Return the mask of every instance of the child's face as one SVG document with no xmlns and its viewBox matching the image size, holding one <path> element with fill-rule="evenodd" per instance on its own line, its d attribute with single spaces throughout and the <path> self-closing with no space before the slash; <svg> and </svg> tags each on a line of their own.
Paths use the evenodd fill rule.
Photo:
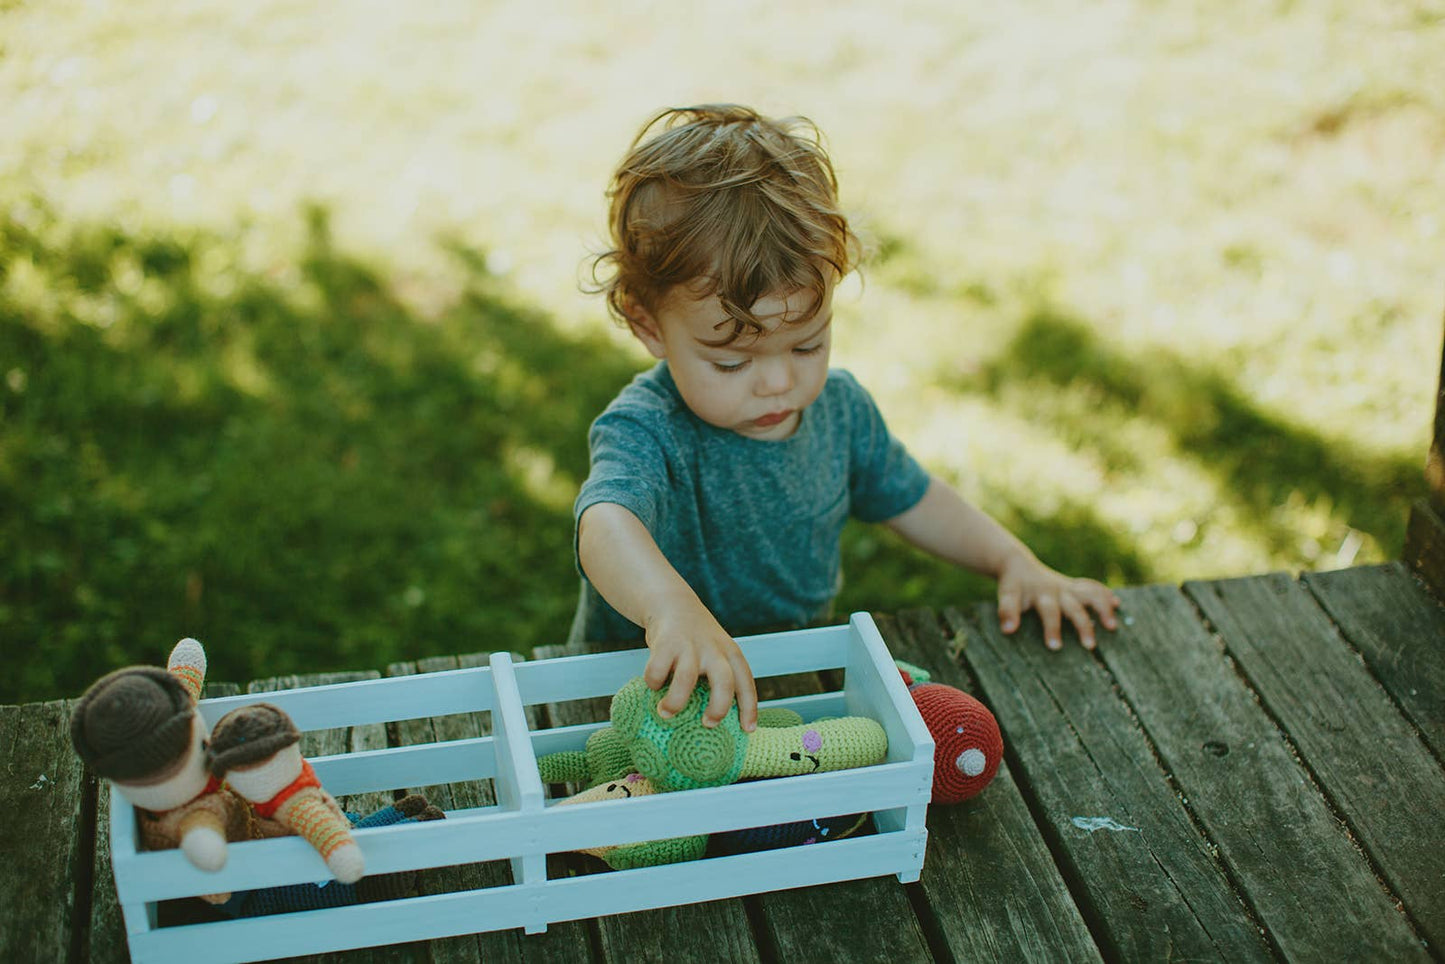
<svg viewBox="0 0 1445 964">
<path fill-rule="evenodd" d="M 815 296 L 805 289 L 762 298 L 750 309 L 767 327 L 758 337 L 746 332 L 725 346 L 708 346 L 730 332 L 731 321 L 715 294 L 698 300 L 682 285 L 670 292 L 655 312 L 637 306 L 631 319 L 631 329 L 655 357 L 667 360 L 681 396 L 692 412 L 707 423 L 755 439 L 780 440 L 791 436 L 799 424 L 801 412 L 819 396 L 825 384 L 829 363 L 832 312 L 830 284 L 813 319 L 801 325 L 786 323 L 806 312 Z"/>
</svg>

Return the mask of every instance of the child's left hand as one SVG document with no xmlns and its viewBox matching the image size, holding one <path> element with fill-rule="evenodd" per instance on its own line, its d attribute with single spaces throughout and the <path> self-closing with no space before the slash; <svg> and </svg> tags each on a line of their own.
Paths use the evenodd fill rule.
<svg viewBox="0 0 1445 964">
<path fill-rule="evenodd" d="M 1031 608 L 1037 611 L 1042 621 L 1046 645 L 1053 651 L 1061 650 L 1061 617 L 1067 617 L 1074 626 L 1083 646 L 1090 650 L 1095 648 L 1095 626 L 1089 610 L 1096 612 L 1103 627 L 1109 630 L 1117 629 L 1116 609 L 1121 603 L 1116 594 L 1096 580 L 1068 577 L 1048 567 L 1029 554 L 1019 553 L 1010 559 L 998 575 L 999 626 L 1006 635 L 1018 630 L 1021 614 Z"/>
</svg>

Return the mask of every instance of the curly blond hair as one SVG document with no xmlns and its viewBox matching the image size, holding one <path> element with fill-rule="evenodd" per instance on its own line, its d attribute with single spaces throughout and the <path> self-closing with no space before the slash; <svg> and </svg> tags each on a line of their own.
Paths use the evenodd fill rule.
<svg viewBox="0 0 1445 964">
<path fill-rule="evenodd" d="M 804 117 L 768 118 L 747 107 L 722 104 L 665 109 L 642 127 L 616 171 L 608 189 L 611 248 L 592 259 L 593 292 L 604 293 L 612 315 L 625 324 L 631 302 L 653 311 L 674 288 L 685 283 L 695 298 L 717 295 L 733 326 L 719 344 L 730 342 L 745 332 L 761 333 L 767 329 L 750 309 L 761 297 L 805 288 L 817 294 L 809 311 L 786 320 L 803 324 L 815 315 L 831 280 L 836 282 L 856 267 L 862 248 L 837 203 L 837 181 L 817 126 Z"/>
</svg>

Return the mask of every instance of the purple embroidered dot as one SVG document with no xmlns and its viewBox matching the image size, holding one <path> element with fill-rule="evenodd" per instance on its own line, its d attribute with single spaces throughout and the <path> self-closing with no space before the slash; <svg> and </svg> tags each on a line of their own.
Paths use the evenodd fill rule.
<svg viewBox="0 0 1445 964">
<path fill-rule="evenodd" d="M 822 739 L 819 733 L 815 730 L 809 729 L 803 736 L 803 747 L 811 753 L 816 753 L 821 749 L 822 743 Z"/>
<path fill-rule="evenodd" d="M 805 845 L 812 844 L 816 842 L 816 838 L 811 837 L 804 840 L 803 843 Z"/>
<path fill-rule="evenodd" d="M 628 774 L 625 778 L 626 781 L 630 783 L 634 783 L 643 779 L 642 774 L 634 772 Z"/>
</svg>

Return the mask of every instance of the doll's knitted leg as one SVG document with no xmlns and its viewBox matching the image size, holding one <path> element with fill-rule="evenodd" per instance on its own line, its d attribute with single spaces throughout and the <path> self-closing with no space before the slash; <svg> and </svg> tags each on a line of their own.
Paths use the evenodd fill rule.
<svg viewBox="0 0 1445 964">
<path fill-rule="evenodd" d="M 167 670 L 180 682 L 191 698 L 192 702 L 198 701 L 203 687 L 207 666 L 206 656 L 201 645 L 197 640 L 188 637 L 179 641 L 170 654 L 167 664 Z"/>
<path fill-rule="evenodd" d="M 364 817 L 354 816 L 348 812 L 347 816 L 353 828 L 362 829 L 388 826 L 406 822 L 416 822 L 439 819 L 444 819 L 445 813 L 433 805 L 422 794 L 410 794 Z"/>
</svg>

